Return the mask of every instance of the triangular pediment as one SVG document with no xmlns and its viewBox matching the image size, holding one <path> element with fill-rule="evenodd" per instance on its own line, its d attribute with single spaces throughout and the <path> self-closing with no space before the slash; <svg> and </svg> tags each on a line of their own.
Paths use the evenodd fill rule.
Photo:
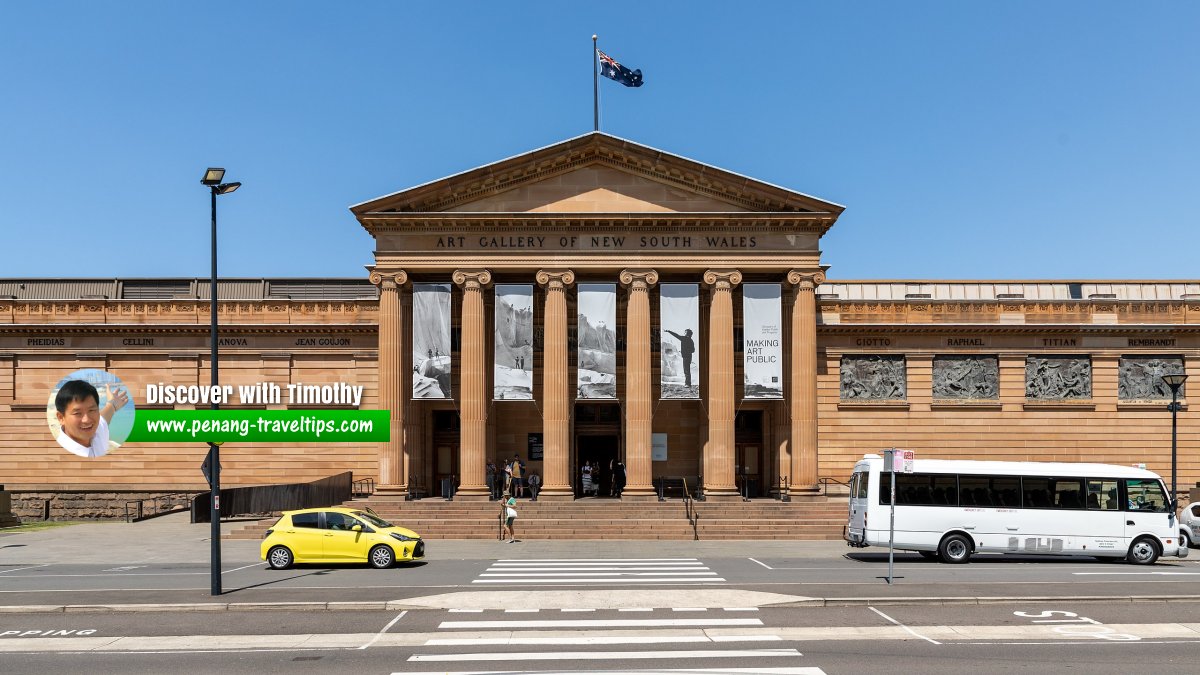
<svg viewBox="0 0 1200 675">
<path fill-rule="evenodd" d="M 675 212 L 714 213 L 752 212 L 841 214 L 842 206 L 595 131 L 567 141 L 350 207 L 357 216 L 388 213 L 652 213 Z"/>
</svg>

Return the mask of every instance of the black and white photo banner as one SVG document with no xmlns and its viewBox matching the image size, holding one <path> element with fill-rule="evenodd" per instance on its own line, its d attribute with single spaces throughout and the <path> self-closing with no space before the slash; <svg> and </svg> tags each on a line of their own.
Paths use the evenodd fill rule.
<svg viewBox="0 0 1200 675">
<path fill-rule="evenodd" d="M 744 399 L 783 399 L 782 373 L 781 285 L 749 283 L 743 285 L 743 315 Z"/>
<path fill-rule="evenodd" d="M 448 399 L 452 397 L 450 385 L 451 379 L 451 284 L 413 284 L 413 399 Z"/>
<path fill-rule="evenodd" d="M 533 286 L 529 284 L 497 284 L 495 288 L 494 358 L 493 399 L 498 400 L 533 400 Z"/>
<path fill-rule="evenodd" d="M 578 285 L 577 350 L 577 399 L 616 399 L 616 285 L 609 283 L 582 283 Z"/>
<path fill-rule="evenodd" d="M 699 326 L 699 284 L 660 284 L 660 386 L 662 399 L 698 399 L 700 367 L 698 345 L 700 337 Z"/>
</svg>

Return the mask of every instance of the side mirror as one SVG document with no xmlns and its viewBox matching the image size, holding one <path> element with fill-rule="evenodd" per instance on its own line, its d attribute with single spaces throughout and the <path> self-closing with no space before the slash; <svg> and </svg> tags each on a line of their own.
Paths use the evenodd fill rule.
<svg viewBox="0 0 1200 675">
<path fill-rule="evenodd" d="M 360 524 L 356 524 L 352 526 L 351 526 L 350 530 L 356 532 L 360 532 L 363 530 L 363 526 Z"/>
</svg>

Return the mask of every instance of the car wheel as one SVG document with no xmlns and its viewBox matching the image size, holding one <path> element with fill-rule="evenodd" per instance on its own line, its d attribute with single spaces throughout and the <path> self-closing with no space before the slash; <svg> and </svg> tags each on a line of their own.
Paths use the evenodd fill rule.
<svg viewBox="0 0 1200 675">
<path fill-rule="evenodd" d="M 970 540 L 965 536 L 961 534 L 950 534 L 943 538 L 939 546 L 938 553 L 941 560 L 946 563 L 959 564 L 968 562 L 972 553 L 972 545 Z"/>
<path fill-rule="evenodd" d="M 272 569 L 281 570 L 289 568 L 293 565 L 294 559 L 293 553 L 286 546 L 274 546 L 268 552 L 266 557 L 269 565 Z"/>
<path fill-rule="evenodd" d="M 1157 543 L 1151 537 L 1142 537 L 1134 541 L 1130 548 L 1126 559 L 1133 564 L 1144 565 L 1150 565 L 1155 563 L 1161 554 Z"/>
<path fill-rule="evenodd" d="M 1193 543 L 1190 536 L 1186 530 L 1180 530 L 1180 547 L 1186 549 L 1191 547 Z"/>
<path fill-rule="evenodd" d="M 393 551 L 389 546 L 383 545 L 378 545 L 371 549 L 368 556 L 371 566 L 377 569 L 385 569 L 391 567 L 395 561 L 395 555 Z"/>
</svg>

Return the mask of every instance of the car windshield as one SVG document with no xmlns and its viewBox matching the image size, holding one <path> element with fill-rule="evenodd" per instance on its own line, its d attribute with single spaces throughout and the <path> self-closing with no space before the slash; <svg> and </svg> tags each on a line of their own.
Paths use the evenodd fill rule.
<svg viewBox="0 0 1200 675">
<path fill-rule="evenodd" d="M 363 512 L 354 512 L 355 516 L 364 520 L 377 527 L 384 528 L 388 528 L 393 527 L 393 525 L 382 519 L 374 515 Z"/>
</svg>

